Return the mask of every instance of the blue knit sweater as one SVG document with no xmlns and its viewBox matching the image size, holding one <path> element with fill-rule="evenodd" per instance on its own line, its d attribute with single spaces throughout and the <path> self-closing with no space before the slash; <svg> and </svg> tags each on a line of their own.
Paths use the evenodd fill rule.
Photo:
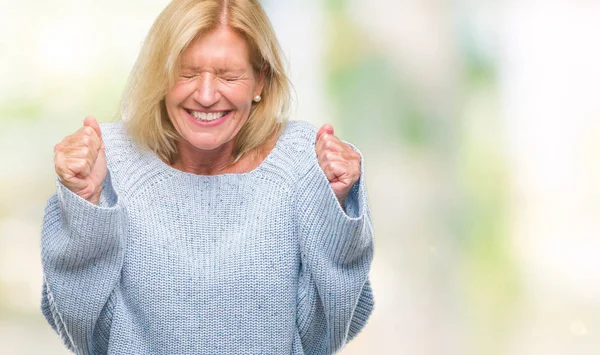
<svg viewBox="0 0 600 355">
<path fill-rule="evenodd" d="M 374 305 L 368 275 L 373 253 L 372 227 L 362 175 L 351 191 L 342 210 L 316 158 L 315 149 L 316 129 L 304 122 L 289 122 L 273 150 L 256 169 L 247 173 L 201 176 L 179 171 L 168 166 L 152 153 L 138 149 L 125 133 L 122 122 L 101 125 L 109 169 L 98 206 L 89 203 L 58 183 L 57 192 L 48 202 L 43 223 L 41 244 L 44 275 L 41 311 L 69 349 L 79 354 L 330 354 L 338 350 L 364 327 Z"/>
</svg>

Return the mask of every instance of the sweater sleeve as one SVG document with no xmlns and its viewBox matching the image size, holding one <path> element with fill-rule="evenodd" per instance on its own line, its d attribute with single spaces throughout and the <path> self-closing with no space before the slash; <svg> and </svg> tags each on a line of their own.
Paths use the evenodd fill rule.
<svg viewBox="0 0 600 355">
<path fill-rule="evenodd" d="M 125 213 L 112 186 L 109 172 L 103 184 L 103 189 L 99 206 L 94 205 L 75 194 L 58 182 L 56 194 L 51 197 L 46 206 L 42 229 L 41 247 L 44 278 L 43 283 L 41 306 L 43 314 L 51 326 L 60 336 L 67 347 L 76 354 L 85 354 L 106 353 L 114 300 L 114 290 L 119 279 L 125 251 Z"/>
<path fill-rule="evenodd" d="M 306 173 L 301 178 L 298 185 L 297 198 L 298 228 L 302 266 L 300 271 L 298 301 L 298 327 L 305 354 L 329 354 L 337 351 L 358 334 L 365 325 L 373 309 L 374 302 L 368 275 L 373 255 L 373 236 L 371 219 L 366 195 L 362 165 L 360 178 L 354 186 L 345 201 L 345 209 L 341 208 L 327 179 L 314 155 Z"/>
</svg>

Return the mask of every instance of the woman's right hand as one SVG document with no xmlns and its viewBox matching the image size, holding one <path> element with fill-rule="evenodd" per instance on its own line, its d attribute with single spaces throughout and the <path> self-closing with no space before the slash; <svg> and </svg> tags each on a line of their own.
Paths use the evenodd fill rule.
<svg viewBox="0 0 600 355">
<path fill-rule="evenodd" d="M 91 116 L 85 118 L 83 127 L 73 134 L 66 137 L 58 144 L 54 148 L 55 160 L 55 169 L 62 184 L 74 193 L 92 203 L 97 205 L 99 202 L 103 181 L 107 173 L 106 157 L 100 128 L 95 118 Z"/>
</svg>

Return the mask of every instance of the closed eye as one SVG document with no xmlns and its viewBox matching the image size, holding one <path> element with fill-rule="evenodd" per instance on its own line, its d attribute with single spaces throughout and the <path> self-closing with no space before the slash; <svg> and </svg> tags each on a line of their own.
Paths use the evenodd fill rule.
<svg viewBox="0 0 600 355">
<path fill-rule="evenodd" d="M 246 78 L 246 74 L 242 72 L 238 72 L 224 71 L 222 72 L 217 74 L 220 79 L 224 81 L 231 82 L 239 80 Z"/>
</svg>

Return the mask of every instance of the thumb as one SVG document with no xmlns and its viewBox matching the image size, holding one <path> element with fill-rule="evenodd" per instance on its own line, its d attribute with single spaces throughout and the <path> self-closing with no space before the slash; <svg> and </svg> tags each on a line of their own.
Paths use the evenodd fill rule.
<svg viewBox="0 0 600 355">
<path fill-rule="evenodd" d="M 334 129 L 332 125 L 328 124 L 323 124 L 317 133 L 317 139 L 318 139 L 324 134 L 329 134 L 333 135 L 334 133 Z"/>
<path fill-rule="evenodd" d="M 96 120 L 93 116 L 87 116 L 84 120 L 84 126 L 88 126 L 94 129 L 98 136 L 101 138 L 101 130 L 99 125 Z"/>
</svg>

